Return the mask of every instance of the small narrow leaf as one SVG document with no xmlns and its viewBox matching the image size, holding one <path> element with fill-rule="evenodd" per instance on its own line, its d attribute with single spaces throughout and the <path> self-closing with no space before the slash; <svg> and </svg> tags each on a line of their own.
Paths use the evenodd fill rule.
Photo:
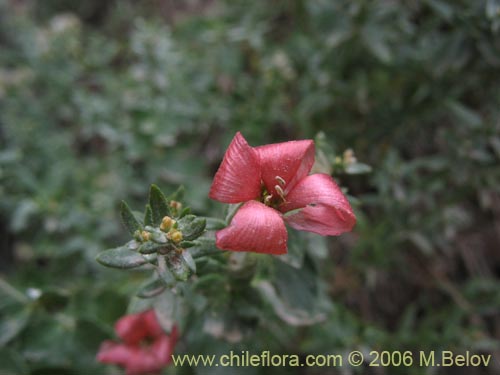
<svg viewBox="0 0 500 375">
<path fill-rule="evenodd" d="M 121 218 L 124 225 L 132 236 L 133 235 L 137 230 L 141 230 L 141 225 L 134 215 L 132 211 L 125 201 L 121 202 L 120 212 Z"/>
<path fill-rule="evenodd" d="M 152 212 L 153 226 L 159 226 L 164 216 L 169 216 L 171 215 L 167 198 L 164 195 L 161 191 L 157 185 L 151 185 L 150 191 L 149 202 Z"/>
<path fill-rule="evenodd" d="M 107 267 L 122 269 L 128 269 L 138 267 L 147 263 L 147 259 L 146 259 L 140 254 L 125 247 L 119 247 L 117 248 L 109 249 L 102 252 L 95 259 L 101 264 Z"/>
</svg>

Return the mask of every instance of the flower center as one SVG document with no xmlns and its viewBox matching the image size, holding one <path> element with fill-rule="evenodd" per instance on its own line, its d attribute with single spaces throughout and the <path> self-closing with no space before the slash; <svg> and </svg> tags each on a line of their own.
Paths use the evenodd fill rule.
<svg viewBox="0 0 500 375">
<path fill-rule="evenodd" d="M 268 206 L 276 209 L 282 204 L 286 202 L 284 189 L 287 182 L 280 176 L 276 176 L 275 179 L 277 183 L 274 187 L 274 192 L 269 192 L 262 182 L 261 202 Z"/>
<path fill-rule="evenodd" d="M 141 340 L 139 344 L 140 347 L 145 349 L 150 347 L 154 344 L 155 340 L 154 337 L 148 335 Z"/>
</svg>

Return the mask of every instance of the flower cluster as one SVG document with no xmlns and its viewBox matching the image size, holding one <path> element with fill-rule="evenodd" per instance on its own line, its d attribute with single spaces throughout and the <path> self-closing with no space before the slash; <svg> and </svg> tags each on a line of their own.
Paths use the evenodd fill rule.
<svg viewBox="0 0 500 375">
<path fill-rule="evenodd" d="M 209 193 L 210 198 L 225 203 L 244 203 L 236 213 L 228 227 L 216 233 L 216 244 L 219 249 L 238 251 L 251 251 L 272 254 L 283 254 L 287 252 L 287 233 L 285 222 L 295 229 L 313 232 L 322 235 L 337 235 L 351 230 L 355 224 L 356 218 L 348 201 L 331 176 L 324 174 L 315 174 L 309 175 L 315 159 L 315 149 L 313 140 L 292 141 L 256 147 L 250 147 L 239 131 L 233 139 L 216 174 Z"/>
<path fill-rule="evenodd" d="M 175 325 L 170 335 L 166 334 L 161 327 L 153 310 L 149 310 L 142 313 L 127 315 L 118 320 L 115 326 L 115 332 L 122 342 L 106 341 L 102 344 L 97 355 L 98 362 L 116 364 L 125 368 L 127 375 L 136 375 L 156 373 L 171 362 L 171 358 L 177 339 L 178 333 Z"/>
</svg>

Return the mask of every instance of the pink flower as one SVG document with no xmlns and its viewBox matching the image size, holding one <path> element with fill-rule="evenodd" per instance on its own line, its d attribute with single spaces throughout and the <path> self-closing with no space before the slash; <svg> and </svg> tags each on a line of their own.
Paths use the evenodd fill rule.
<svg viewBox="0 0 500 375">
<path fill-rule="evenodd" d="M 357 221 L 348 201 L 332 178 L 326 174 L 318 174 L 308 175 L 314 163 L 315 155 L 314 142 L 310 140 L 292 141 L 251 148 L 239 131 L 233 139 L 215 176 L 208 196 L 215 200 L 226 203 L 244 203 L 236 213 L 228 227 L 216 233 L 216 244 L 220 249 L 238 251 L 251 251 L 272 254 L 283 254 L 287 252 L 287 234 L 285 222 L 295 229 L 313 232 L 322 235 L 337 235 L 351 230 Z"/>
<path fill-rule="evenodd" d="M 98 362 L 116 364 L 125 368 L 127 375 L 154 374 L 159 373 L 161 369 L 171 362 L 171 358 L 178 335 L 177 330 L 175 326 L 170 336 L 165 333 L 159 324 L 155 314 L 154 310 L 149 310 L 142 313 L 127 315 L 118 320 L 114 327 L 116 333 L 123 343 L 108 341 L 103 342 L 97 355 Z"/>
</svg>

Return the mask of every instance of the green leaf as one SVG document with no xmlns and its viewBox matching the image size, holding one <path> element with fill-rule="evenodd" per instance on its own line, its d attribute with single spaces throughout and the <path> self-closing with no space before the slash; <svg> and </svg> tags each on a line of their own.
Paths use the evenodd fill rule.
<svg viewBox="0 0 500 375">
<path fill-rule="evenodd" d="M 362 36 L 364 43 L 368 50 L 372 52 L 373 55 L 381 61 L 385 63 L 390 63 L 393 57 L 391 50 L 389 46 L 390 44 L 387 40 L 385 33 L 376 25 L 368 24 L 363 28 L 362 32 Z"/>
<path fill-rule="evenodd" d="M 152 211 L 152 215 L 153 225 L 155 226 L 159 226 L 164 216 L 170 216 L 171 214 L 169 207 L 169 203 L 167 199 L 161 191 L 158 186 L 153 184 L 150 189 L 149 202 Z"/>
<path fill-rule="evenodd" d="M 11 228 L 14 232 L 18 232 L 23 230 L 27 228 L 31 219 L 40 209 L 36 203 L 31 199 L 23 199 L 17 206 L 11 217 L 11 221 L 10 224 Z"/>
<path fill-rule="evenodd" d="M 152 281 L 148 281 L 145 285 L 142 286 L 140 290 L 137 294 L 138 297 L 143 298 L 151 298 L 156 296 L 163 292 L 166 288 L 165 284 L 162 280 L 158 279 L 157 279 Z"/>
<path fill-rule="evenodd" d="M 167 242 L 167 239 L 164 232 L 159 231 L 156 230 L 151 232 L 151 241 L 152 241 L 158 244 L 163 244 L 164 246 Z"/>
<path fill-rule="evenodd" d="M 150 241 L 147 242 L 142 244 L 138 249 L 138 251 L 142 254 L 151 254 L 156 252 L 160 249 L 166 246 L 164 245 L 166 244 L 161 244 Z"/>
<path fill-rule="evenodd" d="M 307 243 L 305 242 L 301 232 L 295 231 L 288 231 L 288 253 L 275 257 L 278 259 L 290 265 L 295 268 L 299 268 L 303 266 L 304 255 L 307 247 Z"/>
<path fill-rule="evenodd" d="M 188 241 L 193 240 L 197 238 L 202 235 L 205 229 L 206 225 L 206 220 L 203 218 L 199 218 L 194 215 L 187 215 L 178 221 L 178 229 L 183 233 L 183 239 Z"/>
<path fill-rule="evenodd" d="M 155 298 L 154 304 L 153 304 L 158 321 L 162 327 L 167 332 L 171 332 L 174 325 L 180 326 L 181 330 L 184 326 L 188 317 L 186 310 L 186 305 L 183 298 L 180 296 L 167 289 L 164 293 Z"/>
<path fill-rule="evenodd" d="M 139 222 L 136 218 L 132 211 L 125 201 L 122 201 L 121 204 L 120 209 L 120 213 L 122 222 L 132 236 L 137 230 L 141 230 L 142 228 L 141 224 Z"/>
<path fill-rule="evenodd" d="M 216 247 L 214 239 L 212 238 L 201 237 L 197 239 L 198 245 L 190 249 L 191 256 L 195 259 L 200 258 L 206 256 L 224 254 L 221 250 Z"/>
<path fill-rule="evenodd" d="M 176 284 L 176 278 L 171 271 L 167 265 L 167 260 L 166 256 L 159 256 L 158 259 L 158 270 L 157 268 L 158 275 L 160 280 L 166 287 L 171 288 Z"/>
<path fill-rule="evenodd" d="M 196 273 L 196 264 L 192 256 L 189 252 L 190 251 L 183 251 L 182 254 L 183 260 L 184 262 L 189 268 L 193 273 Z"/>
<path fill-rule="evenodd" d="M 225 221 L 229 224 L 232 220 L 232 219 L 238 210 L 243 204 L 244 203 L 239 203 L 237 204 L 230 204 L 226 205 L 226 216 Z"/>
<path fill-rule="evenodd" d="M 182 255 L 174 251 L 166 255 L 168 267 L 172 273 L 175 278 L 180 281 L 186 281 L 189 277 L 191 273 L 189 268 L 182 256 Z"/>
<path fill-rule="evenodd" d="M 144 220 L 144 225 L 147 226 L 153 226 L 153 215 L 151 207 L 149 204 L 147 204 L 145 209 Z"/>
<path fill-rule="evenodd" d="M 273 308 L 277 316 L 289 324 L 295 326 L 308 325 L 317 323 L 321 321 L 326 317 L 325 313 L 329 307 L 327 300 L 321 292 L 314 268 L 314 266 L 306 257 L 300 270 L 273 258 L 275 277 L 272 282 L 267 280 L 255 281 L 253 286 L 259 291 L 261 295 Z"/>
<path fill-rule="evenodd" d="M 200 242 L 195 240 L 193 241 L 183 241 L 180 243 L 180 247 L 184 249 L 186 249 L 192 247 L 199 246 L 200 244 Z"/>
<path fill-rule="evenodd" d="M 22 310 L 12 313 L 7 316 L 2 317 L 0 321 L 0 347 L 2 347 L 19 334 L 27 324 L 29 320 L 31 310 L 27 308 L 22 308 Z"/>
<path fill-rule="evenodd" d="M 324 314 L 299 308 L 290 304 L 278 294 L 274 286 L 269 281 L 261 281 L 255 286 L 261 295 L 272 307 L 277 316 L 291 326 L 303 326 L 312 325 L 323 321 L 325 317 Z"/>
<path fill-rule="evenodd" d="M 208 217 L 205 217 L 206 225 L 206 229 L 209 230 L 217 230 L 224 229 L 227 225 L 225 221 L 220 219 Z"/>
<path fill-rule="evenodd" d="M 101 264 L 107 267 L 122 269 L 126 269 L 135 268 L 145 264 L 149 261 L 138 253 L 127 248 L 123 247 L 117 247 L 119 248 L 109 249 L 102 252 L 95 259 Z"/>
<path fill-rule="evenodd" d="M 167 201 L 171 201 L 172 200 L 176 201 L 180 201 L 183 199 L 185 191 L 184 186 L 180 185 L 178 188 L 175 192 L 171 194 L 167 197 Z"/>
<path fill-rule="evenodd" d="M 185 209 L 184 207 L 179 215 L 180 218 L 182 218 L 191 213 L 191 208 L 189 207 L 185 207 Z"/>
<path fill-rule="evenodd" d="M 32 319 L 20 336 L 20 340 L 23 344 L 23 352 L 33 354 L 37 360 L 35 363 L 44 367 L 52 367 L 45 374 L 65 373 L 53 371 L 53 368 L 59 368 L 66 367 L 68 363 L 68 353 L 74 343 L 72 335 L 74 329 L 72 326 L 74 319 L 70 318 L 71 325 L 63 324 L 61 315 L 56 314 L 52 315 L 44 314 L 38 314 L 37 319 Z"/>
<path fill-rule="evenodd" d="M 369 165 L 363 163 L 359 163 L 358 162 L 350 164 L 349 164 L 345 166 L 345 172 L 348 174 L 364 174 L 369 173 L 373 170 L 372 169 Z"/>
<path fill-rule="evenodd" d="M 467 125 L 472 128 L 476 128 L 481 126 L 482 120 L 479 114 L 457 101 L 449 100 L 446 104 L 447 107 L 458 121 L 462 122 L 465 125 Z"/>
<path fill-rule="evenodd" d="M 448 21 L 450 21 L 454 15 L 454 11 L 453 6 L 450 5 L 443 1 L 439 0 L 427 0 L 426 3 L 440 16 L 444 19 Z"/>
</svg>

